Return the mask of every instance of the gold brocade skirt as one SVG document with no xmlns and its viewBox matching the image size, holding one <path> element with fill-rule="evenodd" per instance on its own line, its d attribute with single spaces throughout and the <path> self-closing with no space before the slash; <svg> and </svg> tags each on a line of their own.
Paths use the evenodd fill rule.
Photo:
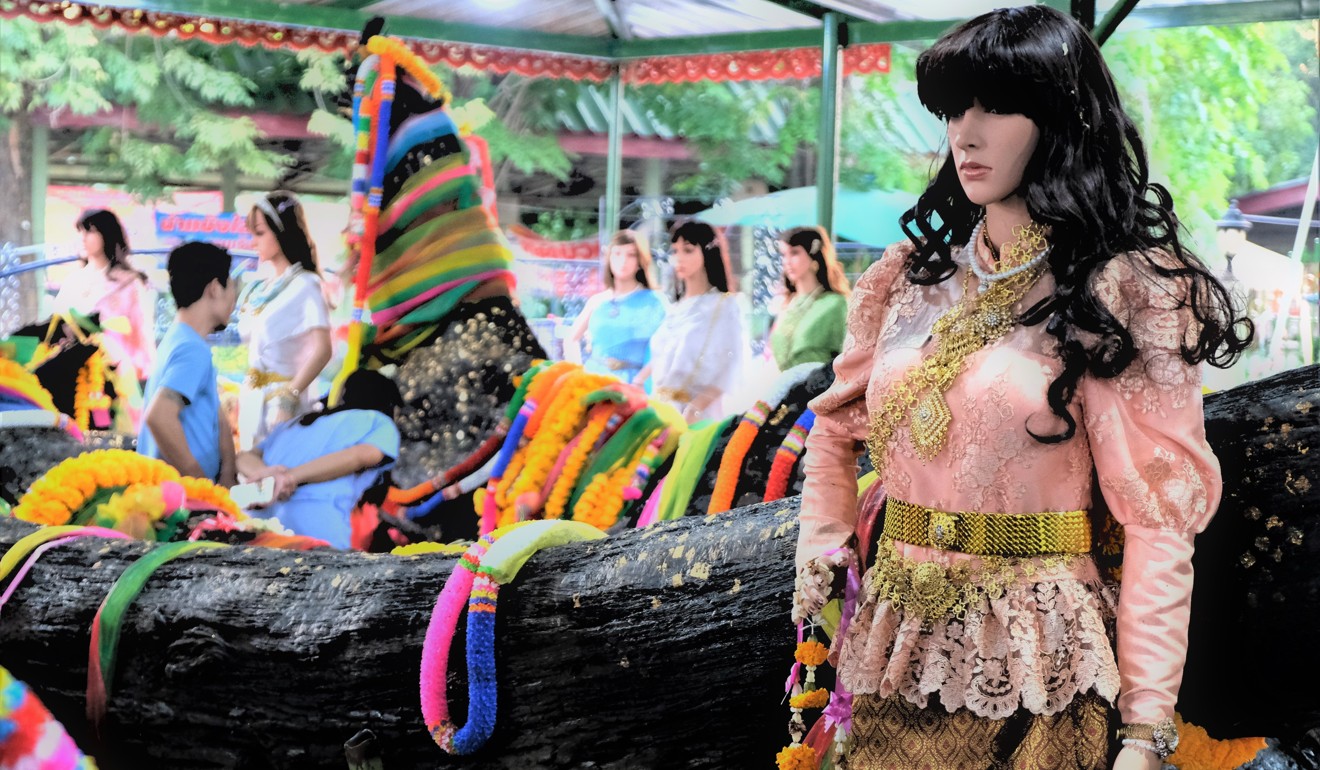
<svg viewBox="0 0 1320 770">
<path fill-rule="evenodd" d="M 848 770 L 1108 770 L 1112 765 L 1111 740 L 1117 720 L 1113 708 L 1102 698 L 1091 692 L 1078 696 L 1063 712 L 1045 717 L 1021 710 L 1007 718 L 995 720 L 979 717 L 963 708 L 949 714 L 937 701 L 923 709 L 898 696 L 854 695 L 852 745 L 847 758 Z"/>
</svg>

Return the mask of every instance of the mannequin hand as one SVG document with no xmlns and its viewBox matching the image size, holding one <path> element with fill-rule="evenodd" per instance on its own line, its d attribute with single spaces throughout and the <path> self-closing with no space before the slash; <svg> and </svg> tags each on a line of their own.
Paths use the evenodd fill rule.
<svg viewBox="0 0 1320 770">
<path fill-rule="evenodd" d="M 824 606 L 836 592 L 835 587 L 838 582 L 838 576 L 846 569 L 850 557 L 847 551 L 840 550 L 811 560 L 799 572 L 796 578 L 792 614 L 792 621 L 797 622 L 807 620 L 819 613 Z"/>
<path fill-rule="evenodd" d="M 1124 746 L 1115 759 L 1113 770 L 1161 770 L 1162 763 L 1157 756 L 1147 751 L 1131 746 Z"/>
</svg>

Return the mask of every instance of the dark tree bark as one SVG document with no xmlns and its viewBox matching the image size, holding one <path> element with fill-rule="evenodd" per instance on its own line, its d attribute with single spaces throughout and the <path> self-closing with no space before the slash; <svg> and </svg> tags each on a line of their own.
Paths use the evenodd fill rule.
<svg viewBox="0 0 1320 770">
<path fill-rule="evenodd" d="M 47 553 L 7 607 L 0 628 L 0 662 L 25 679 L 104 767 L 343 767 L 343 744 L 364 728 L 374 732 L 385 767 L 476 767 L 717 768 L 768 766 L 785 735 L 780 699 L 792 649 L 789 608 L 797 501 L 791 500 L 695 518 L 540 553 L 501 597 L 497 641 L 500 711 L 493 742 L 475 757 L 454 760 L 432 745 L 421 724 L 417 685 L 422 640 L 433 602 L 453 564 L 453 557 L 394 557 L 332 552 L 293 553 L 238 547 L 189 555 L 160 569 L 127 614 L 107 720 L 94 740 L 83 718 L 89 623 L 102 597 L 127 564 L 152 546 L 142 543 L 86 541 Z M 1226 470 L 1229 487 L 1219 514 L 1199 543 L 1196 618 L 1181 711 L 1219 737 L 1265 733 L 1295 740 L 1316 723 L 1315 669 L 1308 654 L 1316 636 L 1317 495 L 1311 451 L 1316 443 L 1319 394 L 1314 366 L 1207 399 L 1208 432 Z M 455 649 L 449 692 L 462 716 L 463 658 Z M 0 543 L 9 544 L 31 528 L 22 522 L 0 521 Z M 1249 567 L 1241 557 L 1244 544 L 1258 555 Z"/>
</svg>

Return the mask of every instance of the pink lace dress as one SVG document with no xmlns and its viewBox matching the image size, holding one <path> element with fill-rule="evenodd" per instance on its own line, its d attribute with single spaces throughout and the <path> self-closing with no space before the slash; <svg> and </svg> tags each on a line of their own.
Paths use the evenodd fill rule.
<svg viewBox="0 0 1320 770">
<path fill-rule="evenodd" d="M 1017 326 L 1005 337 L 970 356 L 946 396 L 952 417 L 947 444 L 933 460 L 924 463 L 913 451 L 907 425 L 899 427 L 889 448 L 882 482 L 892 498 L 947 511 L 1026 513 L 1090 509 L 1097 491 L 1125 532 L 1121 594 L 1104 585 L 1090 556 L 1018 559 L 996 574 L 996 584 L 956 614 L 924 619 L 873 590 L 864 591 L 850 630 L 834 643 L 840 678 L 854 693 L 899 697 L 924 708 L 934 694 L 949 712 L 964 707 L 980 717 L 1001 718 L 1021 708 L 1038 715 L 1057 714 L 1088 690 L 1117 705 L 1125 722 L 1153 723 L 1172 715 L 1186 651 L 1194 535 L 1205 527 L 1217 507 L 1221 485 L 1219 465 L 1205 440 L 1199 370 L 1184 363 L 1178 349 L 1192 321 L 1172 280 L 1157 284 L 1139 265 L 1140 255 L 1113 258 L 1096 280 L 1095 293 L 1133 335 L 1138 357 L 1115 379 L 1084 376 L 1068 409 L 1077 422 L 1076 436 L 1062 443 L 1041 443 L 1027 433 L 1055 434 L 1064 427 L 1047 406 L 1046 391 L 1062 366 L 1044 326 Z M 968 272 L 959 249 L 956 275 L 934 286 L 913 285 L 904 276 L 910 244 L 895 245 L 859 280 L 850 304 L 847 339 L 836 363 L 836 383 L 811 404 L 818 415 L 806 449 L 798 565 L 848 542 L 856 524 L 856 462 L 869 429 L 869 410 L 879 407 L 890 387 L 931 350 L 930 331 L 936 319 L 961 298 Z M 975 572 L 983 566 L 976 556 L 895 542 L 880 544 L 889 559 Z M 1053 291 L 1048 274 L 1025 297 L 1018 311 Z M 1117 658 L 1109 634 L 1117 626 Z"/>
</svg>

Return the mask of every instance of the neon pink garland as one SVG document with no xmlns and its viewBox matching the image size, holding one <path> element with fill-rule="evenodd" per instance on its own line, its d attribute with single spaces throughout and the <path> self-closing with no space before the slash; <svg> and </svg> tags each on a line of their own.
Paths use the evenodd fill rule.
<svg viewBox="0 0 1320 770">
<path fill-rule="evenodd" d="M 453 739 L 459 728 L 451 720 L 446 693 L 448 660 L 458 620 L 469 598 L 481 559 L 497 535 L 493 532 L 483 536 L 466 551 L 455 566 L 437 599 L 424 642 L 420 682 L 420 695 L 423 718 L 428 731 L 435 742 L 448 752 L 453 753 Z"/>
</svg>

